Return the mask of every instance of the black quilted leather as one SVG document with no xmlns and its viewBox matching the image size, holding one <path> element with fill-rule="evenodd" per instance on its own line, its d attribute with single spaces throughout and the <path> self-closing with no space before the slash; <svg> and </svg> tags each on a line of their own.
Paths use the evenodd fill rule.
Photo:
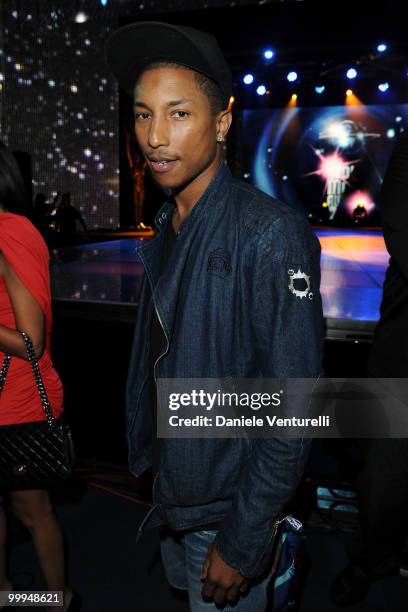
<svg viewBox="0 0 408 612">
<path fill-rule="evenodd" d="M 31 341 L 24 332 L 20 332 L 23 336 L 38 391 L 41 398 L 46 420 L 12 425 L 0 426 L 0 491 L 5 492 L 11 490 L 38 488 L 47 488 L 58 481 L 71 477 L 75 456 L 70 427 L 63 419 L 54 419 L 51 410 Z M 5 384 L 11 357 L 6 355 L 0 374 L 0 394 Z"/>
<path fill-rule="evenodd" d="M 0 427 L 0 490 L 4 491 L 30 488 L 47 488 L 61 479 L 66 479 L 71 476 L 74 459 L 74 453 L 71 432 L 68 425 L 61 420 L 55 420 L 51 426 L 47 421 L 33 422 Z"/>
</svg>

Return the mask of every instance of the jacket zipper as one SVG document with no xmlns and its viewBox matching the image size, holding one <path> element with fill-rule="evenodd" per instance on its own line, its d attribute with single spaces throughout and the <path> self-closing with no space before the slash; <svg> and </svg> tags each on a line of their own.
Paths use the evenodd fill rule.
<svg viewBox="0 0 408 612">
<path fill-rule="evenodd" d="M 163 331 L 165 336 L 167 345 L 164 351 L 157 358 L 155 362 L 153 370 L 154 376 L 154 381 L 156 385 L 156 392 L 157 390 L 156 367 L 159 360 L 168 352 L 169 346 L 169 340 L 160 316 L 154 301 L 153 299 L 153 303 L 158 320 Z"/>
<path fill-rule="evenodd" d="M 156 429 L 157 427 L 157 410 L 158 398 L 157 385 L 156 368 L 157 364 L 162 357 L 168 352 L 169 346 L 169 340 L 165 329 L 159 313 L 153 298 L 153 303 L 158 320 L 165 336 L 166 341 L 167 345 L 164 351 L 157 358 L 154 364 L 153 372 L 154 376 L 154 382 L 156 389 L 155 388 L 156 404 L 155 408 L 156 410 Z M 154 498 L 154 487 L 156 483 L 157 479 L 159 475 L 159 468 L 158 470 L 153 483 L 152 492 Z M 161 504 L 157 504 L 153 498 L 153 503 L 158 506 Z M 153 435 L 157 435 L 157 428 Z"/>
<path fill-rule="evenodd" d="M 155 476 L 152 488 L 152 496 L 153 506 L 148 512 L 138 530 L 137 538 L 136 539 L 136 543 L 139 541 L 143 533 L 144 526 L 150 517 L 156 509 L 160 504 L 156 503 L 154 497 L 154 488 L 159 474 L 159 470 Z M 157 408 L 157 385 L 156 370 L 156 366 L 159 360 L 167 353 L 169 346 L 169 341 L 161 319 L 153 299 L 154 308 L 158 319 L 165 336 L 167 344 L 165 351 L 158 356 L 154 364 L 153 370 L 154 378 L 154 382 L 156 386 L 156 410 Z M 157 430 L 154 434 L 157 435 Z M 157 417 L 156 420 L 157 423 Z"/>
</svg>

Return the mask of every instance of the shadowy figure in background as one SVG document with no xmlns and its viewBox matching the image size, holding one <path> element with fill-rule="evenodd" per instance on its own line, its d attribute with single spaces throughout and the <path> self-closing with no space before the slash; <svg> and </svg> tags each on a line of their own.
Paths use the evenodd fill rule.
<svg viewBox="0 0 408 612">
<path fill-rule="evenodd" d="M 408 536 L 408 437 L 405 432 L 406 437 L 394 438 L 374 438 L 369 440 L 362 470 L 357 479 L 356 486 L 359 502 L 359 515 L 361 536 L 350 555 L 351 561 L 335 579 L 331 592 L 332 600 L 339 605 L 352 605 L 364 599 L 373 581 L 387 575 L 398 574 L 401 563 L 401 555 Z M 370 355 L 368 373 L 371 378 L 408 379 L 408 138 L 405 134 L 398 142 L 391 157 L 384 179 L 380 197 L 380 210 L 386 246 L 391 257 L 384 284 L 380 320 L 376 329 L 372 350 Z M 399 396 L 404 382 L 400 381 L 398 388 Z M 406 402 L 406 394 L 400 395 Z"/>
<path fill-rule="evenodd" d="M 67 192 L 62 195 L 61 201 L 56 211 L 55 218 L 55 226 L 60 238 L 59 242 L 66 245 L 68 244 L 75 243 L 77 238 L 77 222 L 79 222 L 86 233 L 87 231 L 87 227 L 81 213 L 71 203 L 71 196 L 70 192 Z"/>
<path fill-rule="evenodd" d="M 34 197 L 32 219 L 35 225 L 45 239 L 47 239 L 49 233 L 50 213 L 50 207 L 47 203 L 47 196 L 43 193 L 39 193 Z"/>
<path fill-rule="evenodd" d="M 55 196 L 54 197 L 52 202 L 49 206 L 49 215 L 52 217 L 56 212 L 61 202 L 62 198 L 62 193 L 59 191 L 57 191 Z"/>
</svg>

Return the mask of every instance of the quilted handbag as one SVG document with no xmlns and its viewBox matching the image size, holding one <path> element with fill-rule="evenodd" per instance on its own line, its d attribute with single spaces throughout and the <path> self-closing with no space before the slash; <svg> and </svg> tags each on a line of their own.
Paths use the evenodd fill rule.
<svg viewBox="0 0 408 612">
<path fill-rule="evenodd" d="M 20 332 L 23 337 L 29 361 L 33 371 L 35 381 L 47 420 L 42 421 L 0 426 L 0 491 L 5 492 L 14 490 L 48 488 L 59 481 L 70 478 L 75 460 L 75 456 L 70 427 L 63 419 L 54 419 L 35 354 L 31 340 L 25 332 Z M 0 374 L 0 411 L 1 409 L 1 393 L 4 387 L 12 355 L 6 354 Z"/>
</svg>

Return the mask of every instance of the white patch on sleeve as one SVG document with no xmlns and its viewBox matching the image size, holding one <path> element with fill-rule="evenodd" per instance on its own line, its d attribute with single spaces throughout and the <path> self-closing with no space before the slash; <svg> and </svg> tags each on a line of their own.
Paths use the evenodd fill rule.
<svg viewBox="0 0 408 612">
<path fill-rule="evenodd" d="M 310 290 L 310 276 L 303 272 L 302 272 L 299 267 L 297 273 L 292 269 L 288 269 L 289 280 L 290 278 L 288 287 L 291 293 L 300 299 L 307 297 L 311 300 L 313 299 L 313 294 Z M 295 283 L 295 281 L 304 281 L 304 283 Z M 296 288 L 300 286 L 304 285 L 302 289 Z"/>
</svg>

